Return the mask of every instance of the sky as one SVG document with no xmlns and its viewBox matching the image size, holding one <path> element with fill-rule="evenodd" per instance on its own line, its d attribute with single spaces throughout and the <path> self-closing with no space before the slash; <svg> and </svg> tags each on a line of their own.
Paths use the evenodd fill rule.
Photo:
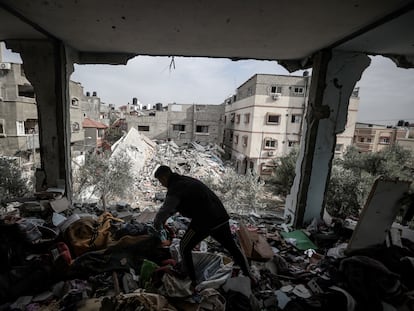
<svg viewBox="0 0 414 311">
<path fill-rule="evenodd" d="M 85 92 L 96 92 L 103 102 L 117 106 L 132 103 L 132 98 L 136 97 L 142 105 L 154 104 L 158 102 L 165 104 L 171 103 L 192 104 L 221 104 L 227 97 L 232 95 L 238 87 L 255 74 L 262 73 L 269 74 L 302 75 L 303 71 L 290 73 L 274 61 L 261 61 L 251 60 L 233 61 L 226 59 L 172 57 L 161 57 L 139 56 L 130 60 L 127 65 L 75 65 L 75 70 L 70 79 L 82 83 Z M 414 69 L 400 69 L 390 60 L 382 56 L 371 57 L 371 64 L 364 72 L 356 86 L 360 87 L 360 104 L 358 114 L 358 121 L 378 124 L 395 125 L 399 119 L 414 123 Z M 20 56 L 3 47 L 3 61 L 21 62 Z"/>
</svg>

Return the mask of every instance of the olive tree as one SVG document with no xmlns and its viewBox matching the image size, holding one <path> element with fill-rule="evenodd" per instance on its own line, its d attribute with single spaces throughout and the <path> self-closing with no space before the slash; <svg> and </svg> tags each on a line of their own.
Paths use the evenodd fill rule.
<svg viewBox="0 0 414 311">
<path fill-rule="evenodd" d="M 133 177 L 131 171 L 132 164 L 130 159 L 124 155 L 111 156 L 111 152 L 105 152 L 101 153 L 94 153 L 87 156 L 83 165 L 80 166 L 74 178 L 74 193 L 79 195 L 83 191 L 88 189 L 90 194 L 98 196 L 102 203 L 104 210 L 106 210 L 108 200 L 112 198 L 119 198 L 125 195 L 131 187 L 133 181 Z"/>
<path fill-rule="evenodd" d="M 30 180 L 22 175 L 22 171 L 19 166 L 17 159 L 13 158 L 5 157 L 0 157 L 0 200 L 7 200 L 12 198 L 24 196 L 31 191 L 31 187 Z"/>
</svg>

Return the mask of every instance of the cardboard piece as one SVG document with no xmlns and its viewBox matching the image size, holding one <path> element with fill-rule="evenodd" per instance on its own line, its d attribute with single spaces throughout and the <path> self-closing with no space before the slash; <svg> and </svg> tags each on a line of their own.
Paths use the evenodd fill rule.
<svg viewBox="0 0 414 311">
<path fill-rule="evenodd" d="M 360 215 L 360 217 L 347 248 L 348 251 L 365 248 L 377 245 L 383 244 L 388 231 L 389 231 L 395 219 L 400 208 L 400 200 L 409 189 L 410 182 L 406 181 L 382 179 L 377 179 L 374 183 L 365 205 Z"/>
<path fill-rule="evenodd" d="M 249 259 L 257 261 L 267 261 L 273 258 L 274 255 L 271 247 L 264 236 L 260 234 L 255 231 L 249 231 L 242 223 L 237 233 L 239 238 L 241 247 L 246 257 Z"/>
</svg>

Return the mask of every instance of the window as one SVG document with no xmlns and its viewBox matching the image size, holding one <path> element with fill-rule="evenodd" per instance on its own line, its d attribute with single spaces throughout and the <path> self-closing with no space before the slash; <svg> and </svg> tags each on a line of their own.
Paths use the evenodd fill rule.
<svg viewBox="0 0 414 311">
<path fill-rule="evenodd" d="M 76 98 L 72 98 L 71 101 L 71 105 L 75 107 L 78 107 L 79 105 L 79 100 Z"/>
<path fill-rule="evenodd" d="M 342 152 L 343 148 L 343 144 L 336 144 L 335 148 L 335 152 Z"/>
<path fill-rule="evenodd" d="M 359 137 L 359 142 L 362 142 L 362 144 L 365 140 L 365 138 L 363 137 Z"/>
<path fill-rule="evenodd" d="M 243 136 L 242 139 L 243 147 L 246 147 L 248 142 L 248 136 Z"/>
<path fill-rule="evenodd" d="M 236 114 L 236 120 L 235 118 L 236 124 L 238 124 L 240 123 L 240 114 Z"/>
<path fill-rule="evenodd" d="M 25 134 L 37 134 L 38 132 L 38 123 L 37 119 L 26 119 L 26 121 L 24 123 L 25 130 Z"/>
<path fill-rule="evenodd" d="M 235 113 L 231 113 L 231 122 L 234 123 L 235 119 Z"/>
<path fill-rule="evenodd" d="M 253 94 L 253 90 L 252 87 L 248 87 L 247 92 L 247 96 L 251 96 Z"/>
<path fill-rule="evenodd" d="M 80 130 L 80 124 L 78 122 L 74 122 L 71 124 L 71 128 L 72 132 L 79 132 Z"/>
<path fill-rule="evenodd" d="M 271 94 L 282 93 L 282 87 L 280 86 L 271 86 L 271 90 L 270 92 Z"/>
<path fill-rule="evenodd" d="M 3 136 L 6 134 L 5 131 L 5 121 L 4 119 L 0 119 L 0 135 Z"/>
<path fill-rule="evenodd" d="M 293 94 L 296 95 L 303 95 L 304 93 L 304 88 L 302 87 L 293 87 Z"/>
<path fill-rule="evenodd" d="M 297 145 L 298 142 L 296 141 L 288 141 L 288 147 L 295 147 L 293 146 Z"/>
<path fill-rule="evenodd" d="M 381 144 L 390 144 L 390 138 L 388 137 L 380 137 L 379 142 Z"/>
<path fill-rule="evenodd" d="M 244 113 L 244 123 L 247 123 L 245 124 L 249 123 L 250 119 L 250 113 L 246 113 L 245 115 Z"/>
<path fill-rule="evenodd" d="M 173 131 L 177 131 L 184 132 L 185 130 L 185 125 L 181 124 L 173 124 Z"/>
<path fill-rule="evenodd" d="M 20 136 L 25 135 L 25 132 L 24 121 L 16 121 L 16 123 L 17 135 Z"/>
<path fill-rule="evenodd" d="M 233 132 L 230 132 L 230 138 L 229 139 L 230 143 L 233 142 Z"/>
<path fill-rule="evenodd" d="M 148 126 L 138 126 L 138 131 L 148 131 L 146 132 L 150 131 L 150 127 Z"/>
<path fill-rule="evenodd" d="M 277 140 L 272 138 L 265 138 L 265 142 L 264 143 L 265 147 L 263 148 L 268 149 L 275 149 L 277 146 Z"/>
<path fill-rule="evenodd" d="M 234 135 L 234 144 L 237 145 L 238 144 L 239 136 L 240 135 Z"/>
<path fill-rule="evenodd" d="M 298 123 L 298 125 L 301 121 L 301 115 L 292 115 L 291 118 L 291 123 Z"/>
<path fill-rule="evenodd" d="M 224 116 L 224 124 L 226 124 L 227 120 L 227 116 Z"/>
<path fill-rule="evenodd" d="M 267 117 L 267 123 L 270 124 L 279 124 L 280 122 L 280 115 L 270 114 L 268 114 Z"/>
<path fill-rule="evenodd" d="M 367 138 L 367 143 L 372 143 L 372 139 L 371 138 Z"/>
<path fill-rule="evenodd" d="M 197 125 L 196 128 L 196 133 L 208 133 L 208 126 L 202 125 Z"/>
</svg>

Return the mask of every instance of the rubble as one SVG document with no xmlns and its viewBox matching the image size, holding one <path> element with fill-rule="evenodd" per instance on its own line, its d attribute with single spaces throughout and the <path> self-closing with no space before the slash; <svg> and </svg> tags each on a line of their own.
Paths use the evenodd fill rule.
<svg viewBox="0 0 414 311">
<path fill-rule="evenodd" d="M 409 229 L 404 226 L 405 235 L 391 228 L 402 228 L 392 224 L 399 201 L 404 192 L 399 182 L 378 181 L 359 220 L 316 219 L 306 228 L 295 230 L 288 226 L 277 211 L 264 209 L 247 213 L 231 213 L 230 225 L 233 235 L 248 259 L 255 282 L 240 273 L 225 249 L 211 238 L 205 239 L 193 252 L 198 284 L 194 290 L 189 280 L 180 270 L 179 243 L 189 223 L 187 218 L 176 215 L 168 220 L 166 230 L 158 234 L 152 226 L 156 207 L 160 205 L 164 192 L 153 179 L 153 172 L 159 163 L 170 165 L 174 170 L 201 178 L 212 175 L 219 180 L 227 167 L 219 158 L 221 151 L 218 146 L 203 146 L 193 143 L 190 148 L 179 147 L 173 142 L 159 142 L 155 145 L 144 143 L 149 149 L 138 156 L 136 166 L 142 166 L 137 177 L 138 187 L 143 193 L 138 203 L 116 202 L 105 211 L 96 203 L 77 203 L 70 206 L 61 189 L 50 189 L 18 202 L 8 202 L 0 211 L 1 264 L 0 269 L 0 310 L 270 310 L 411 310 L 414 303 L 414 239 L 410 239 Z M 373 226 L 369 219 L 382 219 L 384 234 L 375 238 L 357 239 L 360 230 Z M 378 196 L 383 198 L 384 207 L 379 205 Z M 389 206 L 393 207 L 385 213 L 380 213 Z M 357 240 L 358 247 L 351 246 Z M 369 218 L 362 215 L 374 215 Z"/>
</svg>

